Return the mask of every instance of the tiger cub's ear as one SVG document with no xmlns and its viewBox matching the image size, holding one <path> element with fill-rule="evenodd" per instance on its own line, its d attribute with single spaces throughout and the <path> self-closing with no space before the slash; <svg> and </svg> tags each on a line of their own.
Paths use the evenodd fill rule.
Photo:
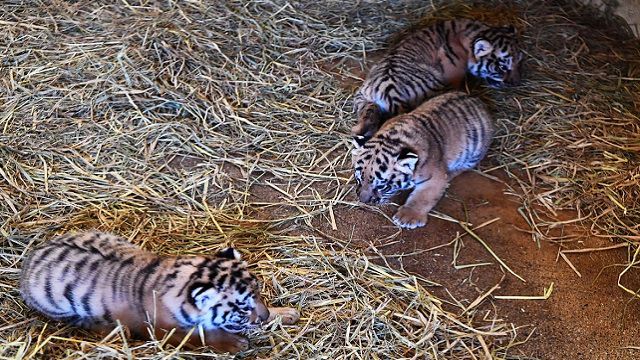
<svg viewBox="0 0 640 360">
<path fill-rule="evenodd" d="M 371 138 L 365 136 L 359 135 L 355 135 L 352 139 L 352 143 L 353 147 L 351 151 L 351 154 L 354 158 L 359 156 L 365 151 L 364 146 L 364 144 Z"/>
<path fill-rule="evenodd" d="M 413 174 L 416 165 L 419 159 L 417 154 L 413 152 L 407 148 L 403 148 L 398 155 L 398 159 L 397 163 L 399 170 L 404 173 Z"/>
<path fill-rule="evenodd" d="M 509 25 L 502 28 L 509 34 L 514 34 L 514 36 L 517 32 L 516 27 L 515 29 L 514 25 Z"/>
<path fill-rule="evenodd" d="M 490 42 L 484 39 L 480 38 L 474 42 L 473 48 L 474 56 L 477 58 L 483 57 L 490 53 L 493 51 L 493 47 Z"/>
<path fill-rule="evenodd" d="M 355 135 L 352 140 L 352 143 L 354 147 L 354 149 L 358 149 L 362 147 L 370 138 L 362 135 Z"/>
<path fill-rule="evenodd" d="M 230 259 L 233 260 L 240 260 L 241 258 L 241 254 L 235 249 L 231 247 L 228 247 L 218 252 L 217 257 Z"/>
</svg>

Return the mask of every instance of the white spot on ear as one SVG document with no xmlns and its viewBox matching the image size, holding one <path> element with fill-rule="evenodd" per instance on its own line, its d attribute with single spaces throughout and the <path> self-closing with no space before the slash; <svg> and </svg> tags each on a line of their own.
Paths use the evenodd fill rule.
<svg viewBox="0 0 640 360">
<path fill-rule="evenodd" d="M 354 148 L 355 149 L 359 149 L 366 143 L 367 139 L 365 136 L 359 135 L 357 135 L 352 138 L 352 144 Z"/>
<path fill-rule="evenodd" d="M 241 259 L 241 253 L 239 252 L 235 249 L 231 247 L 229 247 L 222 250 L 218 253 L 218 256 L 221 257 L 230 259 L 239 260 Z"/>
<path fill-rule="evenodd" d="M 353 147 L 351 151 L 352 158 L 356 158 L 363 154 L 365 150 L 363 145 L 366 143 L 367 139 L 363 136 L 358 135 L 353 137 L 352 142 Z"/>
<path fill-rule="evenodd" d="M 493 49 L 493 48 L 490 42 L 486 40 L 482 39 L 478 39 L 474 44 L 473 49 L 474 54 L 476 58 L 484 57 L 485 56 L 490 53 Z"/>
</svg>

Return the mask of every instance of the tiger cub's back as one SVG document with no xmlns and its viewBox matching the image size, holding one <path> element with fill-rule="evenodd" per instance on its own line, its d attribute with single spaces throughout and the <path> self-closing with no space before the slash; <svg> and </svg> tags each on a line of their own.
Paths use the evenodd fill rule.
<svg viewBox="0 0 640 360">
<path fill-rule="evenodd" d="M 480 22 L 466 19 L 456 19 L 437 23 L 410 34 L 390 50 L 379 63 L 373 66 L 354 98 L 354 108 L 359 121 L 352 129 L 352 134 L 370 138 L 384 121 L 396 115 L 409 112 L 418 106 L 425 100 L 437 95 L 448 88 L 459 88 L 466 73 L 485 80 L 493 86 L 519 82 L 519 64 L 522 58 L 515 29 L 511 26 L 505 27 L 491 27 Z"/>
<path fill-rule="evenodd" d="M 463 92 L 450 92 L 429 100 L 411 113 L 392 119 L 379 132 L 384 133 L 389 129 L 412 129 L 413 135 L 406 140 L 416 142 L 414 146 L 420 147 L 421 138 L 427 150 L 440 155 L 452 177 L 463 171 L 475 167 L 485 155 L 492 140 L 494 130 L 493 119 L 484 102 Z"/>
<path fill-rule="evenodd" d="M 475 167 L 485 155 L 491 143 L 494 129 L 493 118 L 486 106 L 479 98 L 473 97 L 461 92 L 455 91 L 440 95 L 424 103 L 410 113 L 398 116 L 385 123 L 370 141 L 377 142 L 390 142 L 404 145 L 416 153 L 423 159 L 422 164 L 427 164 L 426 159 L 443 161 L 449 173 L 455 175 L 462 171 Z"/>
<path fill-rule="evenodd" d="M 376 204 L 386 203 L 399 191 L 410 190 L 407 200 L 398 210 L 393 218 L 395 223 L 404 228 L 414 228 L 426 225 L 429 211 L 434 207 L 444 193 L 450 180 L 461 172 L 475 167 L 485 154 L 492 140 L 493 129 L 492 118 L 483 102 L 460 92 L 451 92 L 429 100 L 410 113 L 397 116 L 384 124 L 371 139 L 356 136 L 352 153 L 355 179 L 359 183 L 358 196 L 361 202 Z"/>
<path fill-rule="evenodd" d="M 213 255 L 160 256 L 142 249 L 117 236 L 106 233 L 90 232 L 73 235 L 66 235 L 50 241 L 33 250 L 23 264 L 20 282 L 20 291 L 26 303 L 48 317 L 101 332 L 112 330 L 117 320 L 129 330 L 134 337 L 147 338 L 152 330 L 156 338 L 165 338 L 172 345 L 183 344 L 186 337 L 190 346 L 201 346 L 205 344 L 221 351 L 237 352 L 248 349 L 248 340 L 242 333 L 278 316 L 282 317 L 282 324 L 294 324 L 301 315 L 293 308 L 267 308 L 260 296 L 260 283 L 236 249 L 227 248 Z M 198 327 L 204 337 L 193 335 L 189 330 Z"/>
<path fill-rule="evenodd" d="M 150 267 L 157 267 L 160 263 L 159 257 L 143 250 L 119 237 L 95 232 L 89 232 L 77 235 L 65 235 L 49 241 L 32 252 L 23 264 L 20 283 L 20 290 L 23 298 L 28 305 L 54 319 L 66 321 L 78 326 L 93 328 L 112 323 L 115 318 L 127 317 L 133 322 L 144 322 L 143 313 L 131 309 L 142 309 L 142 296 L 133 295 L 145 291 L 140 287 L 148 280 L 145 275 L 151 276 Z M 129 275 L 137 273 L 142 274 L 136 278 Z"/>
</svg>

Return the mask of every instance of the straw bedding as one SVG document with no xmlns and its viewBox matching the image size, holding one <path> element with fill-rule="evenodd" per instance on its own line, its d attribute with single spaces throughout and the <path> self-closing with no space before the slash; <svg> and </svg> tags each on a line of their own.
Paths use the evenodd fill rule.
<svg viewBox="0 0 640 360">
<path fill-rule="evenodd" d="M 496 9 L 492 6 L 446 5 L 416 1 L 394 2 L 176 1 L 6 1 L 0 10 L 0 237 L 0 313 L 0 356 L 7 358 L 161 358 L 226 357 L 207 350 L 192 352 L 165 347 L 162 341 L 126 342 L 118 328 L 107 339 L 45 319 L 24 307 L 16 288 L 21 260 L 32 247 L 57 233 L 93 228 L 118 233 L 147 248 L 165 254 L 207 253 L 231 244 L 242 250 L 264 282 L 265 297 L 273 304 L 299 307 L 304 315 L 297 327 L 274 324 L 252 335 L 252 350 L 242 356 L 268 358 L 513 358 L 512 346 L 523 338 L 515 328 L 496 319 L 474 319 L 473 313 L 460 316 L 444 311 L 439 300 L 426 290 L 429 280 L 392 269 L 347 244 L 349 239 L 325 239 L 312 229 L 313 219 L 333 219 L 333 207 L 355 206 L 351 179 L 348 133 L 353 121 L 350 97 L 361 80 L 367 60 L 381 50 L 403 29 L 439 16 L 468 15 L 495 23 L 514 23 L 522 30 L 528 60 L 522 87 L 491 91 L 474 85 L 474 90 L 492 104 L 500 130 L 483 171 L 505 170 L 513 177 L 534 237 L 562 242 L 570 239 L 549 237 L 548 230 L 558 224 L 554 213 L 561 209 L 578 209 L 576 223 L 594 235 L 635 242 L 640 238 L 638 113 L 640 80 L 639 45 L 615 20 L 601 18 L 586 8 L 551 1 L 517 2 Z"/>
</svg>

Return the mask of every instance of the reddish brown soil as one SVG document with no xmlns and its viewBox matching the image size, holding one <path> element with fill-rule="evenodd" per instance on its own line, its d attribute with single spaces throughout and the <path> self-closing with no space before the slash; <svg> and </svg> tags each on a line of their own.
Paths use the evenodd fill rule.
<svg viewBox="0 0 640 360">
<path fill-rule="evenodd" d="M 612 250 L 567 255 L 583 277 L 578 277 L 562 259 L 558 259 L 559 245 L 543 241 L 539 249 L 529 233 L 517 230 L 529 228 L 517 210 L 519 205 L 512 196 L 504 195 L 505 185 L 475 173 L 468 172 L 456 178 L 436 210 L 462 220 L 466 206 L 470 222 L 477 225 L 499 216 L 500 220 L 478 230 L 478 234 L 504 262 L 525 279 L 526 284 L 507 273 L 494 295 L 542 295 L 543 288 L 554 282 L 554 290 L 549 300 L 500 300 L 488 298 L 479 309 L 490 310 L 495 306 L 496 316 L 512 323 L 517 327 L 531 325 L 518 331 L 522 339 L 533 330 L 533 334 L 525 344 L 514 347 L 512 354 L 543 359 L 635 359 L 640 357 L 640 351 L 623 347 L 640 345 L 640 303 L 617 286 L 617 277 L 623 267 L 609 265 L 626 263 L 627 250 L 623 248 Z M 459 225 L 431 217 L 426 228 L 404 231 L 391 242 L 382 239 L 398 230 L 380 214 L 361 208 L 336 210 L 337 230 L 326 230 L 328 234 L 347 238 L 352 234 L 357 243 L 374 245 L 385 255 L 406 255 L 402 257 L 393 257 L 392 265 L 420 275 L 444 286 L 431 289 L 442 299 L 451 299 L 443 289 L 447 288 L 457 300 L 467 304 L 499 283 L 504 274 L 489 253 L 475 240 L 468 236 L 463 237 L 464 246 L 457 260 L 458 265 L 491 261 L 495 265 L 456 270 L 452 264 L 452 246 L 413 255 L 411 253 L 449 242 L 459 232 L 463 232 Z M 613 245 L 609 242 L 585 237 L 566 245 L 571 248 L 593 248 Z M 624 283 L 631 289 L 640 289 L 640 271 L 633 271 L 625 276 Z M 394 209 L 390 207 L 383 211 L 390 216 Z"/>
</svg>

